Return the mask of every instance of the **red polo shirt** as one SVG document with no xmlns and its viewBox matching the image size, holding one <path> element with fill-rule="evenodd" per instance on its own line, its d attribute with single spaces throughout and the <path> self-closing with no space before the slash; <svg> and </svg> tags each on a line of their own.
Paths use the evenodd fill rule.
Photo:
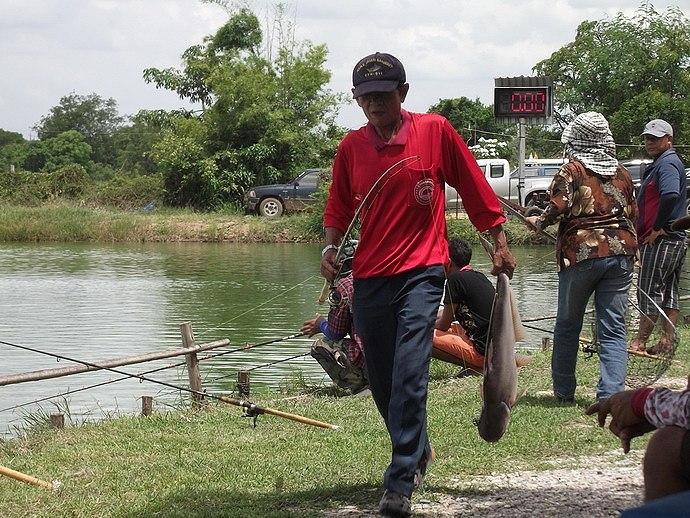
<svg viewBox="0 0 690 518">
<path fill-rule="evenodd" d="M 472 223 L 481 232 L 504 222 L 505 217 L 496 196 L 463 140 L 445 118 L 439 115 L 409 113 L 403 110 L 401 127 L 391 144 L 384 142 L 370 124 L 349 133 L 340 143 L 334 164 L 330 194 L 324 214 L 324 226 L 337 228 L 344 234 L 357 208 L 378 179 L 378 185 L 369 195 L 359 217 L 361 222 L 359 241 L 353 263 L 353 277 L 362 278 L 394 275 L 416 268 L 442 264 L 447 266 L 449 261 L 445 219 L 444 182 L 457 188 Z M 383 173 L 403 158 L 410 158 L 401 165 L 394 167 L 382 177 Z"/>
</svg>

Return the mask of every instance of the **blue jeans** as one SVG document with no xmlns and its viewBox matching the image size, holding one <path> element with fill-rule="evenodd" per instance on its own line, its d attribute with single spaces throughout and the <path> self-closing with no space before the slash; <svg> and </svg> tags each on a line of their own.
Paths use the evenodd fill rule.
<svg viewBox="0 0 690 518">
<path fill-rule="evenodd" d="M 374 401 L 386 425 L 392 445 L 392 458 L 384 476 L 384 486 L 390 491 L 408 496 L 412 494 L 414 473 L 422 458 L 431 454 L 427 433 L 427 417 L 426 406 L 429 374 L 428 370 L 431 357 L 433 327 L 441 299 L 445 277 L 442 265 L 413 270 L 389 277 L 354 279 L 353 317 L 356 330 L 362 340 L 370 388 Z"/>
<path fill-rule="evenodd" d="M 559 271 L 558 306 L 554 334 L 552 365 L 553 388 L 556 395 L 565 398 L 573 398 L 577 384 L 575 371 L 585 310 L 590 297 L 594 292 L 594 306 L 596 312 L 600 368 L 600 378 L 596 388 L 596 400 L 606 399 L 625 388 L 627 361 L 626 311 L 628 304 L 628 295 L 633 275 L 633 257 L 623 255 L 585 260 Z"/>
</svg>

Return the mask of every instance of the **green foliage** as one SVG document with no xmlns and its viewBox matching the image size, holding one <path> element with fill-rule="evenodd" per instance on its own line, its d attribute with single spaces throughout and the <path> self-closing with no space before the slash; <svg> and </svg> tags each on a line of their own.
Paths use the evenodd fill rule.
<svg viewBox="0 0 690 518">
<path fill-rule="evenodd" d="M 25 171 L 6 172 L 0 175 L 0 198 L 5 202 L 33 206 L 41 203 L 58 199 L 77 199 L 86 193 L 92 184 L 83 166 L 76 164 L 69 164 L 51 173 L 36 173 Z"/>
<path fill-rule="evenodd" d="M 151 175 L 157 173 L 157 167 L 150 155 L 151 148 L 162 138 L 162 122 L 147 118 L 144 113 L 140 112 L 132 118 L 132 124 L 118 128 L 113 136 L 114 146 L 116 150 L 116 163 L 119 170 L 141 175 Z"/>
<path fill-rule="evenodd" d="M 509 132 L 513 133 L 514 125 L 496 123 L 492 107 L 483 105 L 478 99 L 470 100 L 467 96 L 454 99 L 442 99 L 436 104 L 429 108 L 428 113 L 435 113 L 445 116 L 466 142 L 468 146 L 480 145 L 479 138 L 497 138 L 501 141 L 509 141 L 515 137 L 508 136 Z M 505 153 L 498 156 L 502 158 L 511 158 Z"/>
<path fill-rule="evenodd" d="M 40 122 L 34 128 L 40 140 L 56 137 L 62 133 L 74 130 L 81 134 L 86 142 L 91 146 L 91 159 L 95 162 L 114 164 L 116 155 L 112 139 L 115 132 L 123 123 L 123 119 L 118 113 L 116 100 L 112 99 L 104 99 L 95 93 L 85 96 L 73 93 L 61 98 L 59 104 L 51 108 L 50 113 L 42 118 Z"/>
<path fill-rule="evenodd" d="M 46 138 L 40 142 L 39 149 L 43 156 L 44 162 L 41 169 L 48 172 L 53 171 L 71 164 L 78 164 L 88 168 L 92 151 L 91 146 L 87 143 L 82 135 L 77 130 L 69 130 L 58 134 L 53 137 Z"/>
<path fill-rule="evenodd" d="M 202 208 L 215 208 L 229 204 L 239 207 L 248 188 L 252 185 L 286 181 L 305 168 L 329 165 L 343 131 L 335 126 L 336 106 L 341 98 L 325 90 L 331 74 L 324 69 L 327 52 L 325 46 L 315 46 L 308 42 L 297 43 L 293 40 L 294 29 L 285 19 L 279 8 L 275 24 L 278 42 L 277 49 L 273 49 L 270 42 L 264 56 L 257 50 L 262 37 L 257 17 L 248 9 L 240 9 L 214 34 L 204 39 L 204 43 L 189 48 L 183 54 L 183 70 L 149 68 L 145 71 L 144 78 L 158 87 L 173 90 L 183 99 L 202 103 L 204 113 L 193 123 L 180 120 L 172 123 L 174 131 L 165 132 L 163 138 L 155 144 L 151 156 L 165 177 L 166 201 L 172 205 Z"/>
<path fill-rule="evenodd" d="M 23 139 L 23 136 L 21 140 L 7 139 L 5 144 L 0 144 L 0 171 L 9 171 L 13 168 L 24 168 L 29 155 L 29 142 Z"/>
<path fill-rule="evenodd" d="M 580 24 L 574 41 L 564 46 L 534 67 L 536 74 L 552 77 L 554 84 L 556 116 L 563 124 L 581 112 L 592 110 L 601 111 L 610 121 L 616 142 L 630 143 L 630 148 L 619 149 L 619 158 L 628 156 L 640 151 L 640 132 L 650 118 L 665 118 L 676 128 L 676 145 L 690 145 L 690 22 L 678 8 L 671 7 L 663 14 L 658 13 L 650 2 L 644 2 L 631 18 L 619 13 L 615 17 L 597 21 L 585 21 Z"/>
<path fill-rule="evenodd" d="M 164 190 L 163 187 L 163 178 L 159 175 L 155 175 L 143 176 L 118 174 L 108 181 L 97 184 L 96 189 L 95 199 L 98 205 L 103 206 L 114 207 L 125 210 L 130 210 L 139 209 L 145 206 L 151 202 L 156 202 L 163 199 Z"/>
<path fill-rule="evenodd" d="M 25 140 L 21 133 L 16 132 L 12 132 L 0 129 L 0 148 L 12 144 L 22 144 Z"/>
</svg>

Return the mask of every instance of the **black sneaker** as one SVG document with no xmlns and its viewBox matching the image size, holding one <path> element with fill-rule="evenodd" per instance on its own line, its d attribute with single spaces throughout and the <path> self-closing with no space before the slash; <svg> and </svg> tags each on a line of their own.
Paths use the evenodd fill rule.
<svg viewBox="0 0 690 518">
<path fill-rule="evenodd" d="M 570 405 L 574 405 L 575 401 L 574 397 L 564 397 L 557 394 L 555 394 L 556 399 L 559 404 Z"/>
<path fill-rule="evenodd" d="M 379 511 L 380 515 L 385 516 L 399 518 L 405 518 L 410 517 L 412 513 L 411 508 L 411 503 L 410 498 L 404 495 L 386 490 L 381 499 L 379 505 Z"/>
</svg>

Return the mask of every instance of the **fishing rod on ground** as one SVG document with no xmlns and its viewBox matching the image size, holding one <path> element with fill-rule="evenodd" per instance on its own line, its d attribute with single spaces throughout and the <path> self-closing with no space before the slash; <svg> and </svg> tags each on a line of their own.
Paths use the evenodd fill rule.
<svg viewBox="0 0 690 518">
<path fill-rule="evenodd" d="M 102 366 L 82 360 L 75 359 L 70 357 L 4 341 L 0 341 L 0 343 L 13 347 L 84 365 L 88 367 L 110 371 L 127 377 L 134 378 L 171 388 L 177 390 L 204 397 L 207 397 L 243 408 L 247 416 L 254 418 L 254 425 L 256 425 L 256 418 L 262 414 L 268 414 L 277 416 L 318 427 L 334 430 L 339 428 L 339 426 L 323 422 L 271 408 L 260 406 L 248 401 L 240 400 L 224 396 L 215 395 L 207 392 L 201 392 L 188 387 L 180 386 L 154 379 L 138 374 L 133 374 L 109 367 Z"/>
<path fill-rule="evenodd" d="M 132 378 L 129 376 L 123 376 L 123 377 L 94 384 L 76 389 L 70 390 L 53 395 L 22 403 L 6 408 L 0 409 L 0 413 L 24 407 L 32 404 L 36 404 L 56 398 L 104 386 L 109 384 L 127 380 Z M 203 360 L 212 359 L 227 354 L 246 350 L 286 340 L 300 337 L 307 335 L 304 332 L 296 333 L 280 338 L 252 345 L 248 344 L 242 347 L 220 353 L 208 354 L 198 359 Z M 139 374 L 147 375 L 168 369 L 173 368 L 186 366 L 186 360 L 178 363 L 172 364 L 142 372 Z M 225 378 L 228 376 L 222 376 L 214 379 L 216 380 Z"/>
</svg>

